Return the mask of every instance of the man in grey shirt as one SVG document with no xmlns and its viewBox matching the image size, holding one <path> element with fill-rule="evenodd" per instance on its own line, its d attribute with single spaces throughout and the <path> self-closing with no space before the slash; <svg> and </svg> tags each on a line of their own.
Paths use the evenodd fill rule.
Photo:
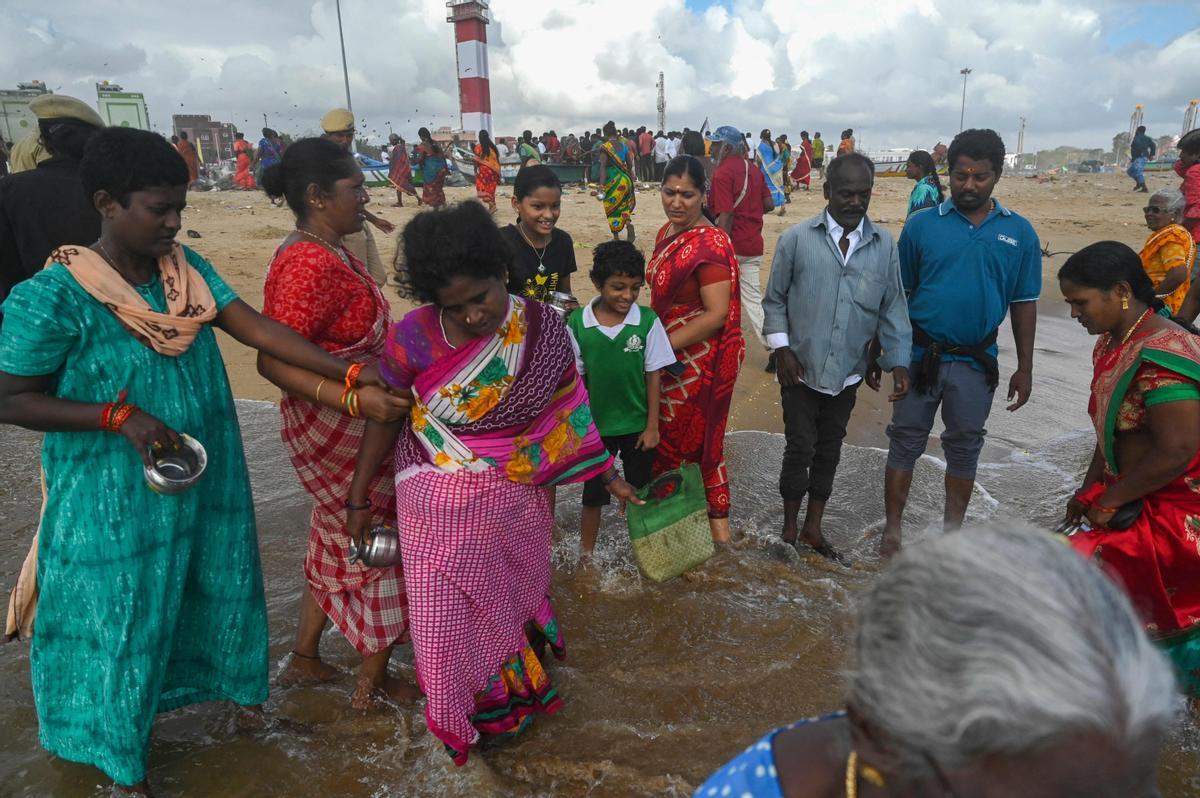
<svg viewBox="0 0 1200 798">
<path fill-rule="evenodd" d="M 878 391 L 882 369 L 891 371 L 893 378 L 892 402 L 904 396 L 909 388 L 908 366 L 911 354 L 911 331 L 895 241 L 888 232 L 873 225 L 866 216 L 874 181 L 874 164 L 862 154 L 852 153 L 835 158 L 827 167 L 824 194 L 828 204 L 820 214 L 788 229 L 778 240 L 763 306 L 766 343 L 776 354 L 786 439 L 779 489 L 784 502 L 784 542 L 808 544 L 821 555 L 843 563 L 845 559 L 824 539 L 821 524 L 859 384 L 865 377 L 868 387 Z M 808 508 L 802 530 L 796 526 L 801 505 L 807 494 Z M 882 350 L 877 361 L 871 351 L 874 340 Z"/>
</svg>

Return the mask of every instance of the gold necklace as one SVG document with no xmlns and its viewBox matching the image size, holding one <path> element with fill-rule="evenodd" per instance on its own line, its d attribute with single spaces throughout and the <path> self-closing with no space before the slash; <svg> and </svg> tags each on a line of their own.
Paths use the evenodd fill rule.
<svg viewBox="0 0 1200 798">
<path fill-rule="evenodd" d="M 1124 335 L 1117 347 L 1111 347 L 1112 335 L 1111 333 L 1108 334 L 1109 338 L 1109 345 L 1110 351 L 1124 346 L 1147 318 L 1152 314 L 1152 310 L 1147 308 Z"/>
<path fill-rule="evenodd" d="M 348 266 L 350 265 L 349 260 L 342 251 L 340 247 L 336 247 L 321 237 L 309 231 L 297 227 L 297 232 L 307 236 L 319 242 L 329 249 L 334 254 Z"/>
<path fill-rule="evenodd" d="M 135 282 L 128 277 L 118 268 L 115 260 L 109 253 L 99 238 L 96 243 L 99 247 L 102 253 L 104 260 L 106 260 L 112 269 L 118 273 L 125 281 L 136 289 L 153 283 L 154 279 L 158 272 L 152 274 L 149 280 L 145 283 L 140 284 Z"/>
</svg>

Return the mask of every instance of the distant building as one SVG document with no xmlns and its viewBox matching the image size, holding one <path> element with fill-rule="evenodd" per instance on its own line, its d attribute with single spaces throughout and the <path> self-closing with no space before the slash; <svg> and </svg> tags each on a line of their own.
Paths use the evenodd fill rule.
<svg viewBox="0 0 1200 798">
<path fill-rule="evenodd" d="M 16 142 L 38 129 L 36 117 L 28 107 L 28 102 L 38 96 L 50 93 L 42 81 L 34 80 L 27 83 L 19 83 L 16 89 L 0 90 L 0 135 L 5 141 Z"/>
<path fill-rule="evenodd" d="M 447 126 L 442 126 L 431 132 L 431 136 L 433 140 L 444 147 L 452 144 L 468 148 L 473 147 L 477 142 L 477 131 L 472 131 L 454 130 Z"/>
<path fill-rule="evenodd" d="M 233 148 L 234 137 L 237 130 L 233 124 L 212 120 L 209 115 L 193 115 L 181 114 L 172 116 L 173 131 L 176 136 L 182 131 L 187 133 L 189 138 L 196 147 L 203 163 L 211 164 L 234 157 Z"/>
<path fill-rule="evenodd" d="M 122 86 L 103 80 L 96 84 L 97 96 L 97 107 L 99 114 L 107 125 L 117 127 L 128 127 L 141 130 L 150 130 L 149 114 L 143 94 L 139 92 L 125 91 Z"/>
</svg>

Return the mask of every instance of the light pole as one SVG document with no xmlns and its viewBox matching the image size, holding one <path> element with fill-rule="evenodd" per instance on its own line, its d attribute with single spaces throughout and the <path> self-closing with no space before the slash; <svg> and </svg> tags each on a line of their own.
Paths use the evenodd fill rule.
<svg viewBox="0 0 1200 798">
<path fill-rule="evenodd" d="M 967 76 L 972 73 L 972 68 L 961 68 L 960 73 L 963 77 L 963 81 L 962 104 L 960 112 L 960 133 L 963 130 L 965 117 L 965 100 L 966 96 Z"/>
<path fill-rule="evenodd" d="M 335 0 L 335 5 L 338 23 L 339 35 L 345 87 L 347 110 L 352 112 L 352 108 L 348 75 L 348 70 L 345 51 L 344 39 L 342 21 L 340 10 L 340 0 Z M 357 152 L 356 141 L 356 137 L 352 136 L 351 146 L 351 150 Z"/>
</svg>

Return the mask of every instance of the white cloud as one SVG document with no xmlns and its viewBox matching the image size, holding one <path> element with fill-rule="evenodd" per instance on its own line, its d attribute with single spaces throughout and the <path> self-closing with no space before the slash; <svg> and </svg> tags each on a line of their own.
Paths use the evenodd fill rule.
<svg viewBox="0 0 1200 798">
<path fill-rule="evenodd" d="M 966 123 L 993 127 L 1012 140 L 1019 116 L 1028 117 L 1027 147 L 1069 143 L 1107 146 L 1137 102 L 1146 104 L 1146 122 L 1152 132 L 1175 133 L 1200 70 L 1200 30 L 1180 28 L 1166 45 L 1126 44 L 1114 50 L 1107 42 L 1129 19 L 1129 5 L 1115 0 L 990 0 L 844 0 L 835 4 L 790 0 L 738 0 L 694 14 L 682 0 L 637 0 L 632 4 L 493 0 L 490 30 L 493 110 L 499 132 L 594 127 L 608 119 L 632 126 L 654 122 L 657 72 L 665 72 L 670 127 L 696 126 L 704 118 L 753 130 L 822 130 L 828 138 L 850 126 L 869 147 L 928 146 L 957 132 L 962 86 L 959 68 L 970 65 Z M 218 0 L 202 6 L 177 0 L 132 6 L 110 0 L 6 0 L 0 8 L 0 72 L 10 84 L 38 77 L 59 91 L 92 100 L 95 82 L 106 78 L 146 94 L 154 123 L 165 130 L 173 113 L 207 113 L 255 132 L 265 112 L 272 125 L 293 133 L 314 132 L 322 112 L 345 102 L 333 0 L 282 0 L 256 4 Z M 382 137 L 390 127 L 411 136 L 419 125 L 458 124 L 453 35 L 442 0 L 341 0 L 354 105 L 366 133 Z"/>
</svg>

